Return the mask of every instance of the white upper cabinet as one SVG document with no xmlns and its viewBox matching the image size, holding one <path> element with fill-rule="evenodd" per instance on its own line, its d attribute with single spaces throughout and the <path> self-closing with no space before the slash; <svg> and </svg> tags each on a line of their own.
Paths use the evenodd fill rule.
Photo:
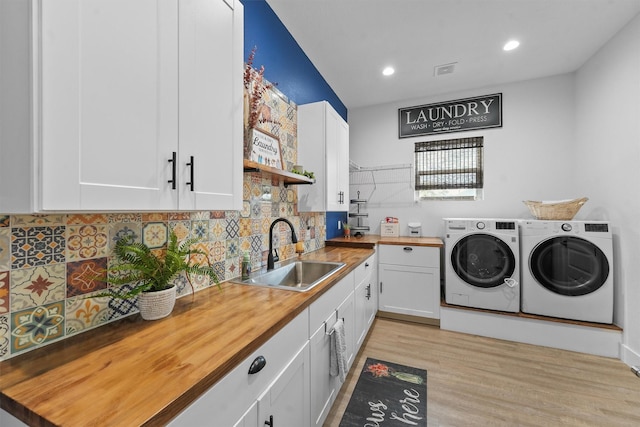
<svg viewBox="0 0 640 427">
<path fill-rule="evenodd" d="M 31 54 L 17 57 L 8 77 L 0 81 L 3 90 L 19 83 L 2 103 L 2 122 L 8 120 L 6 107 L 16 101 L 21 112 L 10 126 L 11 138 L 1 138 L 1 154 L 12 152 L 14 165 L 7 170 L 0 170 L 0 212 L 64 211 L 69 210 L 105 210 L 238 209 L 241 202 L 242 180 L 242 6 L 236 1 L 233 8 L 222 0 L 58 0 L 31 3 L 31 10 L 10 6 L 1 19 L 21 22 L 23 27 L 11 29 L 12 42 L 30 48 Z M 17 80 L 20 71 L 32 77 L 28 82 Z M 10 47 L 3 43 L 3 58 Z"/>
<path fill-rule="evenodd" d="M 180 0 L 180 33 L 179 139 L 180 165 L 188 165 L 193 155 L 195 164 L 182 168 L 183 176 L 179 179 L 183 184 L 179 204 L 180 209 L 210 210 L 240 210 L 242 202 L 243 158 L 243 19 L 242 6 L 238 0 Z"/>
<path fill-rule="evenodd" d="M 298 105 L 298 162 L 306 170 L 314 172 L 316 183 L 309 186 L 299 186 L 298 191 L 298 210 L 304 212 L 341 211 L 349 211 L 349 130 L 348 125 L 326 100 L 315 103 Z"/>
</svg>

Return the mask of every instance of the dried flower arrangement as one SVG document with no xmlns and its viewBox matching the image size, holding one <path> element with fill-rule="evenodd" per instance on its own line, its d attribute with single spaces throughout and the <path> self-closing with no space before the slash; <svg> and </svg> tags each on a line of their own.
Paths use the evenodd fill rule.
<svg viewBox="0 0 640 427">
<path fill-rule="evenodd" d="M 270 110 L 265 104 L 262 98 L 265 93 L 276 86 L 278 84 L 269 83 L 264 80 L 264 65 L 257 69 L 253 68 L 253 64 L 257 47 L 258 46 L 254 46 L 250 53 L 245 65 L 244 76 L 243 80 L 246 91 L 244 96 L 248 96 L 248 117 L 244 118 L 248 129 L 255 128 L 258 124 L 269 123 L 280 125 L 279 121 L 272 120 Z"/>
</svg>

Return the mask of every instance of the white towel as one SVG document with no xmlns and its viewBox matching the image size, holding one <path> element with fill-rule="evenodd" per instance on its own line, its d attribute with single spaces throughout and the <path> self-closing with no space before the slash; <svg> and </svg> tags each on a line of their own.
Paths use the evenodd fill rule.
<svg viewBox="0 0 640 427">
<path fill-rule="evenodd" d="M 338 376 L 341 382 L 345 381 L 348 370 L 347 350 L 344 323 L 343 319 L 338 319 L 333 327 L 330 339 L 330 376 Z"/>
</svg>

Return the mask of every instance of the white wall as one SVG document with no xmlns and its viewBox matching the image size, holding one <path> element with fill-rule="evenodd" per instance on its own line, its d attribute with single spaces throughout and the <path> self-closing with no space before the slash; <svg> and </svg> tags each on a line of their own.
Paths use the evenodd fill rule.
<svg viewBox="0 0 640 427">
<path fill-rule="evenodd" d="M 377 203 L 366 208 L 370 215 L 369 222 L 373 233 L 378 233 L 380 219 L 390 215 L 399 217 L 402 235 L 408 234 L 407 222 L 422 222 L 423 235 L 442 236 L 444 231 L 442 217 L 480 217 L 515 218 L 530 217 L 523 200 L 551 200 L 578 197 L 589 194 L 577 193 L 573 182 L 572 163 L 572 151 L 575 132 L 573 108 L 574 98 L 574 76 L 570 74 L 468 92 L 461 92 L 438 98 L 422 98 L 358 109 L 349 110 L 350 140 L 350 159 L 364 167 L 413 163 L 414 142 L 476 136 L 484 136 L 485 189 L 483 201 L 429 201 L 405 204 Z M 488 94 L 503 93 L 503 128 L 398 139 L 397 108 L 407 107 Z M 385 191 L 385 184 L 379 184 L 374 192 L 379 194 Z M 351 198 L 356 195 L 351 186 Z"/>
<path fill-rule="evenodd" d="M 640 191 L 635 184 L 640 182 L 640 35 L 640 16 L 636 18 L 597 53 L 576 73 L 517 83 L 470 92 L 459 92 L 436 98 L 421 98 L 349 111 L 351 159 L 362 166 L 375 166 L 413 162 L 413 142 L 483 135 L 485 139 L 485 199 L 477 202 L 420 202 L 412 204 L 367 206 L 372 233 L 379 233 L 379 221 L 390 214 L 400 218 L 402 234 L 407 234 L 406 222 L 422 221 L 424 235 L 443 236 L 442 217 L 496 217 L 531 218 L 522 200 L 551 200 L 586 196 L 590 199 L 575 218 L 611 220 L 614 237 L 616 299 L 614 321 L 624 328 L 621 358 L 629 365 L 640 364 L 640 209 Z M 403 139 L 398 138 L 397 108 L 413 106 L 488 94 L 503 92 L 503 128 Z"/>
<path fill-rule="evenodd" d="M 578 191 L 589 195 L 592 199 L 582 208 L 589 218 L 610 220 L 613 225 L 616 262 L 614 273 L 616 296 L 615 322 L 624 327 L 622 360 L 630 364 L 640 364 L 640 264 L 637 259 L 640 253 L 640 180 L 640 68 L 640 17 L 639 15 L 608 43 L 576 73 L 576 106 L 575 110 L 577 127 L 575 146 L 575 178 Z"/>
</svg>

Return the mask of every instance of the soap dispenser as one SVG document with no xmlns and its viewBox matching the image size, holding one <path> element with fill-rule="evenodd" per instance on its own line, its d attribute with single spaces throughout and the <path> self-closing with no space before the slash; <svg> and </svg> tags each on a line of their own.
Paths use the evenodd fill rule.
<svg viewBox="0 0 640 427">
<path fill-rule="evenodd" d="M 241 269 L 241 276 L 242 280 L 248 280 L 250 276 L 251 269 L 249 253 L 245 252 L 243 256 L 242 264 Z"/>
</svg>

